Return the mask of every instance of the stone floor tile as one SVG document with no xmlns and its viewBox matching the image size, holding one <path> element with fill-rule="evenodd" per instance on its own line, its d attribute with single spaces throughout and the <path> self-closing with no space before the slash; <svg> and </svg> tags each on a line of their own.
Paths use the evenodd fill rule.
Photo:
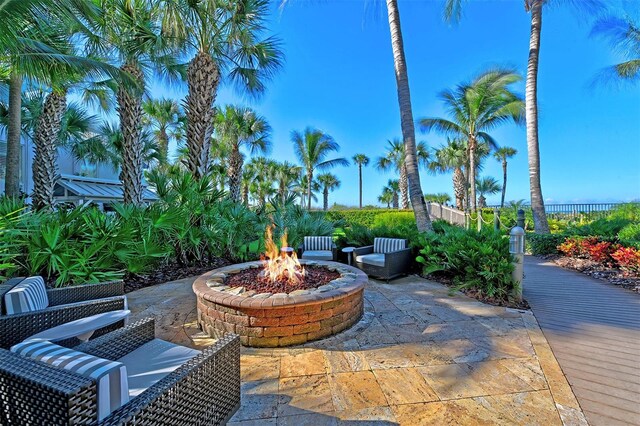
<svg viewBox="0 0 640 426">
<path fill-rule="evenodd" d="M 447 353 L 446 349 L 450 342 L 442 343 L 424 342 L 407 343 L 403 345 L 403 351 L 406 357 L 416 366 L 423 366 L 447 364 L 453 363 L 454 361 L 451 356 Z"/>
<path fill-rule="evenodd" d="M 517 333 L 504 336 L 492 336 L 479 338 L 477 337 L 469 337 L 473 342 L 490 352 L 490 359 L 515 358 L 523 358 L 535 356 L 535 352 L 528 335 L 520 333 Z"/>
<path fill-rule="evenodd" d="M 310 413 L 279 417 L 277 420 L 277 426 L 337 426 L 338 422 L 334 412 L 329 412 L 325 413 Z"/>
<path fill-rule="evenodd" d="M 323 351 L 317 350 L 300 352 L 291 355 L 280 357 L 280 377 L 286 377 L 305 376 L 323 374 L 326 372 L 326 359 Z"/>
<path fill-rule="evenodd" d="M 397 425 L 396 419 L 392 409 L 387 406 L 385 407 L 375 407 L 360 409 L 359 410 L 353 409 L 339 411 L 335 413 L 338 419 L 338 425 L 343 426 L 388 426 Z"/>
<path fill-rule="evenodd" d="M 337 411 L 351 409 L 358 409 L 388 405 L 385 397 L 374 375 L 371 371 L 362 371 L 358 372 L 329 374 L 329 382 L 333 399 L 334 406 Z"/>
<path fill-rule="evenodd" d="M 456 321 L 463 321 L 472 319 L 472 317 L 456 310 L 454 307 L 447 306 L 439 304 L 435 304 L 427 306 L 427 310 L 432 314 L 438 317 L 442 320 L 447 322 Z"/>
<path fill-rule="evenodd" d="M 477 362 L 484 361 L 490 358 L 490 353 L 488 350 L 469 339 L 457 339 L 444 342 L 434 343 L 434 344 L 441 348 L 445 355 L 450 358 L 454 362 L 458 363 Z"/>
<path fill-rule="evenodd" d="M 443 365 L 422 367 L 416 368 L 424 377 L 427 382 L 440 398 L 443 400 L 474 397 L 486 394 L 486 390 L 482 388 L 481 384 L 471 375 L 469 370 L 458 364 Z"/>
<path fill-rule="evenodd" d="M 517 425 L 562 425 L 560 417 L 552 397 L 548 390 L 539 391 L 498 395 L 494 395 L 487 398 L 495 410 L 505 415 Z"/>
<path fill-rule="evenodd" d="M 277 426 L 277 420 L 274 416 L 274 418 L 264 419 L 249 420 L 239 421 L 232 421 L 227 423 L 227 426 Z"/>
<path fill-rule="evenodd" d="M 241 379 L 243 382 L 250 381 L 254 381 L 279 378 L 280 372 L 280 360 L 278 357 L 270 356 L 246 355 L 241 355 Z"/>
<path fill-rule="evenodd" d="M 589 426 L 585 416 L 581 410 L 576 408 L 565 407 L 560 404 L 555 404 L 562 422 L 563 426 Z"/>
<path fill-rule="evenodd" d="M 400 368 L 396 369 L 375 370 L 374 373 L 379 384 L 387 400 L 390 405 L 397 405 L 414 403 L 435 401 L 439 399 L 435 392 L 427 383 L 423 376 L 414 368 Z"/>
<path fill-rule="evenodd" d="M 503 359 L 499 361 L 499 364 L 505 367 L 519 378 L 529 384 L 533 389 L 538 390 L 548 389 L 548 385 L 541 368 L 536 358 L 523 358 L 521 359 Z"/>
<path fill-rule="evenodd" d="M 544 374 L 552 395 L 556 403 L 566 407 L 580 409 L 578 402 L 569 385 L 566 378 L 549 345 L 547 344 L 535 344 L 534 347 L 538 361 Z"/>
<path fill-rule="evenodd" d="M 478 426 L 513 425 L 503 414 L 493 411 L 484 398 L 468 398 L 450 401 L 410 404 L 396 406 L 392 406 L 396 418 L 400 425 L 469 425 Z"/>
<path fill-rule="evenodd" d="M 405 352 L 405 344 L 394 344 L 396 345 L 383 346 L 365 350 L 363 352 L 366 359 L 371 369 L 378 369 L 411 367 L 415 366 L 414 362 L 408 358 Z"/>
<path fill-rule="evenodd" d="M 389 334 L 387 330 L 375 318 L 371 323 L 369 327 L 356 337 L 356 339 L 362 349 L 388 344 L 393 344 L 397 343 L 393 336 Z"/>
<path fill-rule="evenodd" d="M 329 383 L 326 374 L 320 375 L 304 376 L 285 378 L 280 378 L 279 385 L 280 402 L 277 408 L 278 416 L 286 416 L 302 414 L 307 414 L 310 412 L 315 412 L 320 413 L 333 411 L 334 409 Z"/>
<path fill-rule="evenodd" d="M 266 419 L 276 417 L 277 413 L 277 409 L 280 398 L 278 394 L 278 379 L 269 380 L 245 382 L 241 384 L 241 406 L 237 413 L 232 417 L 231 422 L 243 421 L 247 420 Z"/>
<path fill-rule="evenodd" d="M 411 324 L 416 324 L 416 319 L 409 314 L 399 310 L 389 312 L 379 313 L 376 315 L 376 319 L 384 326 L 391 325 L 397 326 Z"/>
<path fill-rule="evenodd" d="M 415 324 L 397 325 L 384 325 L 384 327 L 397 343 L 401 343 L 418 342 L 423 340 L 422 331 L 422 327 L 421 327 L 414 323 Z"/>
<path fill-rule="evenodd" d="M 493 318 L 478 318 L 477 321 L 486 327 L 495 335 L 513 335 L 513 333 L 518 331 L 522 333 L 526 332 L 526 328 L 524 323 L 522 317 L 516 318 L 509 318 L 495 317 Z"/>
<path fill-rule="evenodd" d="M 328 373 L 336 373 L 369 370 L 370 367 L 364 355 L 364 352 L 360 350 L 353 351 L 347 350 L 329 350 L 325 352 L 327 374 Z"/>
<path fill-rule="evenodd" d="M 416 310 L 406 313 L 410 315 L 415 318 L 417 323 L 425 326 L 432 324 L 440 323 L 444 322 L 443 320 L 426 309 Z"/>
<path fill-rule="evenodd" d="M 533 391 L 534 389 L 525 381 L 521 379 L 497 361 L 486 361 L 483 362 L 460 364 L 460 367 L 466 369 L 468 373 L 480 386 L 484 390 L 486 395 Z"/>
</svg>

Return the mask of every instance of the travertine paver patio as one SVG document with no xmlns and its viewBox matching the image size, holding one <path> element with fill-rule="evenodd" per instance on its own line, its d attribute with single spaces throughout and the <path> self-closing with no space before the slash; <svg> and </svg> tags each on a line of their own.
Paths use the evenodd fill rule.
<svg viewBox="0 0 640 426">
<path fill-rule="evenodd" d="M 333 338 L 308 344 L 302 347 L 275 349 L 243 349 L 241 364 L 242 374 L 242 406 L 230 425 L 282 425 L 391 424 L 415 425 L 420 424 L 586 424 L 577 402 L 533 315 L 483 304 L 460 294 L 449 296 L 447 287 L 416 277 L 408 277 L 385 284 L 371 280 L 366 290 L 366 312 L 364 318 L 353 328 Z M 182 280 L 130 293 L 129 301 L 134 318 L 156 316 L 160 337 L 199 348 L 212 342 L 195 328 L 195 300 L 190 290 L 192 280 Z"/>
</svg>

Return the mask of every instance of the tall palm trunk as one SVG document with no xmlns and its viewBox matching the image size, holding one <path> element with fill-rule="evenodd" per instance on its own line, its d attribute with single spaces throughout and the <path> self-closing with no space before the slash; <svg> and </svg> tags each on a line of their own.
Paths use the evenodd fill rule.
<svg viewBox="0 0 640 426">
<path fill-rule="evenodd" d="M 531 29 L 525 95 L 527 142 L 529 169 L 531 204 L 535 232 L 539 234 L 548 234 L 550 231 L 544 207 L 544 201 L 541 188 L 539 143 L 538 138 L 537 82 L 542 16 L 542 1 L 538 0 L 534 2 L 531 8 Z"/>
<path fill-rule="evenodd" d="M 360 163 L 358 164 L 359 172 L 359 208 L 362 209 L 362 199 L 363 189 L 362 170 L 362 164 Z"/>
<path fill-rule="evenodd" d="M 400 171 L 399 185 L 400 189 L 402 209 L 410 209 L 409 198 L 408 181 L 406 165 L 403 164 Z"/>
<path fill-rule="evenodd" d="M 325 186 L 323 192 L 323 210 L 326 211 L 328 210 L 329 203 L 328 198 L 329 200 L 329 190 L 327 186 Z"/>
<path fill-rule="evenodd" d="M 453 183 L 456 206 L 459 210 L 464 210 L 464 203 L 466 184 L 464 174 L 460 167 L 455 167 L 453 175 Z"/>
<path fill-rule="evenodd" d="M 144 74 L 137 63 L 125 63 L 121 68 L 123 72 L 129 73 L 140 87 L 127 87 L 121 84 L 117 93 L 117 109 L 120 120 L 120 130 L 122 134 L 123 146 L 122 145 L 121 179 L 123 186 L 124 203 L 138 205 L 142 203 L 142 162 L 143 142 L 141 138 L 142 97 L 144 81 Z"/>
<path fill-rule="evenodd" d="M 20 193 L 20 178 L 21 136 L 22 88 L 22 76 L 15 71 L 11 73 L 9 80 L 9 101 L 7 141 L 5 178 L 5 195 L 10 196 L 18 196 Z"/>
<path fill-rule="evenodd" d="M 187 129 L 186 133 L 188 154 L 187 159 L 187 169 L 198 179 L 205 175 L 208 167 L 214 110 L 213 106 L 216 96 L 220 78 L 219 69 L 213 58 L 207 52 L 199 52 L 190 63 L 187 70 L 187 77 L 188 91 L 185 108 L 187 124 Z"/>
<path fill-rule="evenodd" d="M 242 190 L 242 195 L 243 203 L 247 208 L 249 205 L 249 186 L 248 184 L 244 184 Z"/>
<path fill-rule="evenodd" d="M 423 232 L 432 230 L 432 226 L 424 197 L 421 188 L 417 158 L 414 123 L 411 104 L 409 83 L 402 36 L 400 18 L 397 0 L 386 0 L 390 30 L 392 49 L 393 50 L 398 99 L 400 110 L 402 131 L 405 148 L 405 159 L 410 196 L 416 220 L 418 231 Z"/>
<path fill-rule="evenodd" d="M 311 210 L 312 196 L 312 189 L 313 171 L 311 171 L 307 173 L 308 184 L 307 193 L 308 210 Z"/>
<path fill-rule="evenodd" d="M 501 197 L 501 208 L 505 207 L 504 206 L 506 192 L 507 180 L 507 162 L 506 158 L 502 160 L 503 176 L 503 181 Z"/>
<path fill-rule="evenodd" d="M 238 146 L 234 146 L 230 154 L 228 168 L 227 172 L 229 189 L 229 197 L 232 201 L 236 202 L 240 201 L 240 195 L 242 175 L 242 157 Z"/>
<path fill-rule="evenodd" d="M 158 146 L 161 159 L 160 162 L 164 165 L 168 164 L 168 151 L 169 137 L 166 130 L 163 127 L 158 134 Z"/>
<path fill-rule="evenodd" d="M 393 195 L 392 201 L 392 205 L 394 209 L 398 209 L 399 207 L 399 197 L 397 192 L 394 192 Z"/>
<path fill-rule="evenodd" d="M 42 111 L 37 122 L 34 141 L 33 177 L 34 188 L 33 193 L 33 205 L 35 209 L 51 208 L 54 203 L 54 188 L 57 171 L 57 143 L 60 131 L 62 118 L 66 108 L 66 91 L 60 92 L 53 91 L 45 99 Z"/>
<path fill-rule="evenodd" d="M 470 137 L 469 140 L 469 185 L 471 208 L 472 212 L 477 210 L 476 192 L 476 153 L 476 141 L 474 137 Z"/>
</svg>

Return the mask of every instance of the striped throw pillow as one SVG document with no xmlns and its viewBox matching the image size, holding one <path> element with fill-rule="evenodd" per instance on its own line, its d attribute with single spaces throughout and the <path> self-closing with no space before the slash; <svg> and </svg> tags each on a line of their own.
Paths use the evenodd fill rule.
<svg viewBox="0 0 640 426">
<path fill-rule="evenodd" d="M 4 301 L 7 314 L 15 314 L 27 312 L 31 312 L 44 309 L 48 306 L 49 302 L 45 284 L 43 278 L 39 276 L 33 276 L 25 279 L 5 294 Z"/>
<path fill-rule="evenodd" d="M 402 239 L 386 238 L 374 238 L 374 253 L 388 253 L 398 251 L 406 248 L 406 240 Z"/>
<path fill-rule="evenodd" d="M 97 401 L 98 421 L 102 420 L 115 410 L 129 401 L 129 393 L 126 367 L 121 363 L 100 358 L 57 345 L 46 341 L 26 341 L 12 347 L 11 351 L 26 357 L 60 368 L 71 371 L 95 381 L 97 386 Z"/>
<path fill-rule="evenodd" d="M 332 237 L 328 236 L 304 236 L 304 249 L 313 251 L 326 250 L 332 250 Z"/>
</svg>

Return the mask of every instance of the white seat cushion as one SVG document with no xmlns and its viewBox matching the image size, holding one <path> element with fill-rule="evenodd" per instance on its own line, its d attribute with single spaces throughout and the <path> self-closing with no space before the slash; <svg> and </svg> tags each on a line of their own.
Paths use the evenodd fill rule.
<svg viewBox="0 0 640 426">
<path fill-rule="evenodd" d="M 385 255 L 381 253 L 372 253 L 374 254 L 369 254 L 356 256 L 356 262 L 368 264 L 370 265 L 384 267 L 385 263 Z"/>
<path fill-rule="evenodd" d="M 151 341 L 146 343 L 118 360 L 120 362 L 125 365 L 127 369 L 129 388 L 129 396 L 132 398 L 137 396 L 191 359 L 200 354 L 201 352 L 197 350 L 175 344 L 156 338 Z"/>
<path fill-rule="evenodd" d="M 312 260 L 333 260 L 333 254 L 331 250 L 308 250 L 303 252 L 302 257 L 303 259 Z"/>
<path fill-rule="evenodd" d="M 4 301 L 7 314 L 14 314 L 37 311 L 47 308 L 49 303 L 45 284 L 43 278 L 39 276 L 27 277 L 21 282 L 6 293 L 4 297 Z"/>
<path fill-rule="evenodd" d="M 129 393 L 126 367 L 120 362 L 108 360 L 83 353 L 45 341 L 29 341 L 12 346 L 11 351 L 21 355 L 80 375 L 95 380 L 97 387 L 97 401 L 98 421 L 103 419 L 129 401 Z"/>
<path fill-rule="evenodd" d="M 390 238 L 374 238 L 374 253 L 388 253 L 398 251 L 406 248 L 406 240 L 402 239 Z"/>
<path fill-rule="evenodd" d="M 305 236 L 303 241 L 305 250 L 319 251 L 322 250 L 332 250 L 333 241 L 331 236 Z"/>
</svg>

